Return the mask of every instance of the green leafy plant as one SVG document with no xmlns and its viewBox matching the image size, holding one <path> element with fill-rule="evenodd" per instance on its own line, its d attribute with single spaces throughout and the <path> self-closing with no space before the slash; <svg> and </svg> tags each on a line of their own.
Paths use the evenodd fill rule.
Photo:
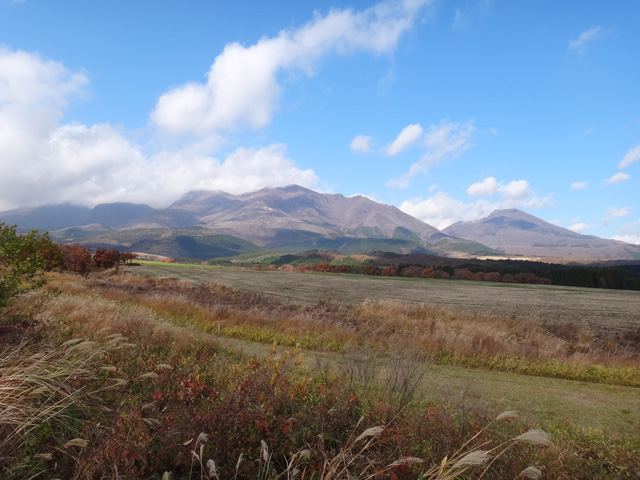
<svg viewBox="0 0 640 480">
<path fill-rule="evenodd" d="M 41 285 L 43 281 L 41 274 L 46 262 L 41 253 L 51 242 L 47 234 L 40 234 L 36 231 L 32 231 L 26 234 L 18 234 L 15 226 L 9 226 L 0 222 L 0 312 L 11 304 L 14 299 L 21 291 Z"/>
</svg>

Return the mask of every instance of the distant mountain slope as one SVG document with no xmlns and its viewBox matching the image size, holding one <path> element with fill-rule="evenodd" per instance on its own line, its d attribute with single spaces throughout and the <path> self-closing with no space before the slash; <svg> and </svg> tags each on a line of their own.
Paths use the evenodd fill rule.
<svg viewBox="0 0 640 480">
<path fill-rule="evenodd" d="M 90 223 L 88 219 L 91 211 L 88 207 L 84 207 L 72 205 L 67 203 L 58 205 L 49 205 L 38 207 L 22 208 L 0 212 L 0 222 L 10 225 L 17 224 L 20 231 L 26 231 L 34 229 L 45 231 L 55 230 L 68 227 L 83 225 Z"/>
<path fill-rule="evenodd" d="M 89 214 L 88 223 L 93 223 L 107 225 L 116 229 L 121 228 L 138 221 L 146 215 L 151 213 L 155 210 L 148 205 L 144 204 L 120 203 L 112 203 L 108 204 L 100 204 L 93 208 Z"/>
<path fill-rule="evenodd" d="M 445 254 L 453 252 L 491 252 L 486 246 L 465 240 L 452 238 L 433 227 L 391 206 L 375 202 L 362 196 L 348 197 L 338 194 L 323 194 L 295 185 L 278 188 L 265 188 L 256 192 L 235 196 L 222 192 L 190 192 L 162 213 L 168 217 L 179 219 L 183 215 L 197 217 L 200 226 L 239 237 L 265 248 L 282 248 L 286 247 L 311 248 L 333 247 L 353 251 L 371 244 L 406 252 L 413 251 L 433 251 Z M 364 241 L 376 238 L 377 242 Z"/>
<path fill-rule="evenodd" d="M 323 194 L 295 185 L 278 188 L 265 188 L 259 191 L 236 196 L 224 192 L 198 191 L 189 192 L 166 209 L 154 209 L 148 206 L 126 203 L 101 204 L 90 210 L 83 207 L 61 206 L 19 211 L 5 212 L 14 223 L 41 230 L 51 230 L 54 240 L 66 242 L 79 242 L 92 246 L 110 245 L 169 256 L 203 258 L 207 255 L 228 255 L 256 249 L 284 249 L 299 251 L 306 249 L 329 249 L 354 253 L 376 250 L 386 250 L 401 253 L 426 253 L 448 255 L 490 254 L 494 252 L 488 247 L 476 242 L 452 237 L 394 207 L 376 202 L 361 196 L 347 198 L 339 194 Z M 60 209 L 61 214 L 47 215 L 46 209 Z M 226 248 L 229 242 L 235 244 L 230 248 Z M 224 242 L 222 235 L 230 236 Z M 64 215 L 65 209 L 73 212 Z"/>
<path fill-rule="evenodd" d="M 594 236 L 582 235 L 567 229 L 559 227 L 516 209 L 496 210 L 487 217 L 473 221 L 455 223 L 442 231 L 446 234 L 482 243 L 507 254 L 541 257 L 551 257 L 585 259 L 640 259 L 640 247 L 615 240 L 604 239 Z"/>
<path fill-rule="evenodd" d="M 197 215 L 201 225 L 238 236 L 265 247 L 274 247 L 298 243 L 320 237 L 393 238 L 397 230 L 413 236 L 415 241 L 434 242 L 446 237 L 438 230 L 402 212 L 397 208 L 374 202 L 362 196 L 347 198 L 338 194 L 322 194 L 296 185 L 280 188 L 266 188 L 259 191 L 234 197 L 220 192 L 188 194 L 170 207 L 169 212 L 186 212 Z"/>
</svg>

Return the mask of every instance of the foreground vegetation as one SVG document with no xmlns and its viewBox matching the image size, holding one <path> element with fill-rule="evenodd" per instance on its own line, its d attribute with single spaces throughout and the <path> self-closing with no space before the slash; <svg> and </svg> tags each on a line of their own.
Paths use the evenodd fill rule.
<svg viewBox="0 0 640 480">
<path fill-rule="evenodd" d="M 605 355 L 604 345 L 578 328 L 573 341 L 562 331 L 549 332 L 530 321 L 459 313 L 435 307 L 366 302 L 352 306 L 324 301 L 305 305 L 285 304 L 261 295 L 212 284 L 195 285 L 185 281 L 136 277 L 119 269 L 85 277 L 49 273 L 45 288 L 23 295 L 3 314 L 1 376 L 0 467 L 5 478 L 170 478 L 217 478 L 385 478 L 398 479 L 475 477 L 500 478 L 635 478 L 640 474 L 637 458 L 640 446 L 631 436 L 614 438 L 605 432 L 577 428 L 571 423 L 545 423 L 517 418 L 514 412 L 501 413 L 469 398 L 432 392 L 433 386 L 424 383 L 433 362 L 487 369 L 489 359 L 510 358 L 527 365 L 550 363 L 585 373 L 593 366 L 601 377 L 593 380 L 626 384 L 637 375 L 631 365 L 638 360 L 622 350 Z M 246 353 L 228 347 L 239 343 Z M 552 371 L 543 367 L 537 374 L 548 375 Z M 568 345 L 582 348 L 571 353 Z"/>
</svg>

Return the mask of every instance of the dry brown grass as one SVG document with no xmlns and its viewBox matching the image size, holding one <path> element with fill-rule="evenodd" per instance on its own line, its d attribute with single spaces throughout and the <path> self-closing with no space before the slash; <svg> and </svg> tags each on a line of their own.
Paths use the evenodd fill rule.
<svg viewBox="0 0 640 480">
<path fill-rule="evenodd" d="M 80 282 L 77 278 L 55 274 L 48 288 L 73 296 L 75 301 L 63 296 L 51 305 L 59 314 L 80 319 L 85 317 L 87 308 L 95 309 L 96 321 L 104 327 L 119 321 L 126 324 L 119 327 L 127 336 L 137 329 L 156 331 L 176 326 L 188 326 L 207 332 L 267 343 L 277 340 L 281 344 L 294 345 L 300 342 L 305 349 L 343 349 L 348 345 L 371 348 L 380 353 L 387 353 L 399 349 L 413 352 L 425 359 L 446 358 L 450 361 L 482 367 L 483 361 L 470 361 L 463 359 L 502 358 L 501 364 L 492 363 L 490 368 L 523 370 L 529 362 L 561 362 L 567 366 L 560 376 L 574 375 L 569 371 L 585 370 L 594 364 L 615 368 L 637 369 L 639 354 L 633 349 L 616 347 L 615 343 L 603 343 L 588 331 L 573 324 L 551 326 L 516 317 L 493 316 L 456 311 L 424 304 L 405 304 L 389 301 L 366 301 L 355 307 L 324 302 L 313 305 L 287 305 L 253 292 L 239 292 L 225 286 L 214 284 L 196 286 L 184 280 L 137 277 L 126 273 L 119 275 L 108 274 Z M 131 311 L 124 315 L 114 303 L 129 305 Z M 87 305 L 76 305 L 84 296 L 93 299 Z M 536 369 L 533 374 L 544 374 L 544 370 Z"/>
<path fill-rule="evenodd" d="M 139 279 L 128 275 L 104 275 L 85 279 L 55 274 L 46 290 L 25 295 L 19 302 L 24 314 L 53 345 L 78 336 L 89 340 L 85 347 L 102 345 L 117 338 L 120 345 L 135 343 L 135 353 L 117 356 L 102 355 L 104 379 L 128 379 L 126 390 L 102 403 L 115 409 L 111 418 L 93 435 L 64 437 L 54 448 L 81 451 L 65 472 L 75 471 L 75 478 L 136 477 L 181 458 L 182 479 L 196 470 L 215 479 L 209 459 L 214 458 L 227 473 L 219 478 L 234 478 L 230 461 L 206 452 L 230 452 L 226 442 L 236 422 L 242 421 L 242 430 L 235 439 L 234 455 L 244 451 L 255 468 L 255 440 L 266 434 L 271 438 L 265 461 L 243 478 L 265 478 L 285 472 L 292 476 L 297 466 L 303 475 L 306 462 L 292 454 L 298 447 L 311 449 L 316 478 L 346 478 L 349 474 L 381 479 L 404 472 L 404 478 L 452 478 L 468 473 L 478 476 L 489 466 L 489 472 L 511 471 L 511 478 L 531 463 L 515 466 L 500 459 L 500 449 L 525 441 L 546 441 L 543 434 L 536 431 L 506 442 L 497 432 L 465 445 L 463 440 L 483 429 L 484 417 L 452 405 L 429 404 L 418 408 L 408 407 L 421 376 L 421 359 L 454 349 L 472 357 L 479 350 L 517 355 L 519 344 L 533 339 L 551 345 L 536 352 L 540 355 L 568 355 L 562 350 L 553 350 L 554 342 L 568 342 L 536 325 L 514 319 L 456 313 L 434 307 L 368 302 L 352 308 L 324 302 L 311 306 L 284 305 L 254 293 L 243 293 L 218 285 L 196 287 L 184 281 Z M 218 351 L 215 338 L 218 324 L 223 335 L 235 330 L 247 336 L 260 332 L 266 338 L 312 338 L 323 348 L 338 335 L 347 353 L 360 351 L 356 368 L 333 371 L 333 381 L 311 380 L 307 370 L 298 377 L 284 375 L 284 367 L 293 363 L 294 355 L 273 355 L 268 359 L 246 361 L 233 352 Z M 184 445 L 199 432 L 218 432 L 204 449 L 204 439 L 194 447 Z M 89 412 L 79 415 L 87 432 L 96 431 L 96 416 Z M 369 372 L 378 352 L 384 352 L 387 371 Z M 545 459 L 550 472 L 563 471 L 556 458 L 531 457 L 525 450 L 528 459 Z M 367 412 L 372 422 L 350 431 L 361 410 Z M 44 468 L 56 468 L 59 453 L 51 453 Z M 200 465 L 188 466 L 190 448 L 194 448 Z M 414 446 L 425 467 L 408 459 Z M 399 349 L 404 352 L 397 364 L 390 360 Z M 387 429 L 370 429 L 387 421 L 394 423 Z M 299 429 L 299 437 L 289 437 L 290 428 Z M 331 433 L 319 440 L 327 427 Z M 212 411 L 220 416 L 208 418 Z"/>
</svg>

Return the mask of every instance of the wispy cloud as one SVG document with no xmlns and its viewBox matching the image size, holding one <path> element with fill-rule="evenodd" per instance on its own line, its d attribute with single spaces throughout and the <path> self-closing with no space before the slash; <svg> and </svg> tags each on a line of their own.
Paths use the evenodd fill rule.
<svg viewBox="0 0 640 480">
<path fill-rule="evenodd" d="M 416 143 L 421 137 L 423 133 L 423 130 L 420 124 L 411 124 L 404 128 L 397 137 L 386 149 L 386 153 L 389 155 L 394 156 L 404 151 Z"/>
<path fill-rule="evenodd" d="M 583 222 L 578 222 L 567 227 L 568 229 L 577 233 L 581 233 L 594 227 L 594 225 L 585 223 Z"/>
<path fill-rule="evenodd" d="M 418 162 L 412 164 L 408 172 L 396 179 L 387 182 L 387 186 L 394 188 L 405 188 L 409 186 L 412 178 L 421 173 L 426 174 L 431 167 L 446 159 L 456 159 L 472 146 L 470 139 L 475 129 L 472 121 L 461 123 L 451 122 L 447 120 L 442 120 L 440 125 L 431 125 L 420 141 L 420 142 L 426 149 L 426 153 L 424 153 Z"/>
<path fill-rule="evenodd" d="M 627 152 L 621 161 L 619 165 L 619 169 L 624 169 L 628 167 L 632 164 L 639 160 L 640 160 L 640 143 L 634 147 Z"/>
<path fill-rule="evenodd" d="M 349 147 L 354 153 L 358 153 L 367 154 L 371 152 L 371 142 L 372 140 L 370 136 L 362 135 L 356 135 L 350 143 Z"/>
<path fill-rule="evenodd" d="M 577 39 L 570 41 L 568 46 L 569 50 L 575 52 L 579 54 L 583 54 L 586 50 L 588 45 L 600 36 L 602 30 L 602 26 L 597 26 L 589 30 L 583 32 L 579 35 Z"/>
<path fill-rule="evenodd" d="M 607 179 L 605 179 L 605 184 L 608 185 L 613 185 L 621 183 L 630 179 L 631 177 L 630 175 L 625 173 L 620 172 Z"/>
<path fill-rule="evenodd" d="M 605 215 L 602 222 L 606 225 L 609 221 L 620 218 L 626 217 L 632 213 L 632 207 L 623 207 L 621 208 L 611 207 L 606 210 Z"/>
<path fill-rule="evenodd" d="M 574 191 L 582 190 L 586 188 L 587 187 L 589 182 L 588 181 L 585 181 L 581 182 L 575 182 L 571 184 L 570 189 Z"/>
</svg>

